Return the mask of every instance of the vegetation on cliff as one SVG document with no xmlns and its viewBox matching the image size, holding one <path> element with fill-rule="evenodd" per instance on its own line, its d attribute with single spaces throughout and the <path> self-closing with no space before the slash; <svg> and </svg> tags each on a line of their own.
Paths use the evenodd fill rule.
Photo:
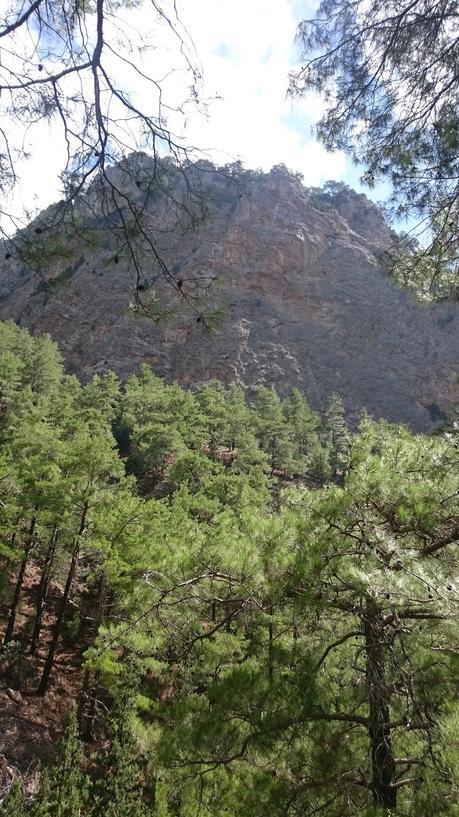
<svg viewBox="0 0 459 817">
<path fill-rule="evenodd" d="M 0 556 L 2 563 L 2 719 L 9 713 L 24 746 L 13 745 L 5 728 L 2 740 L 2 816 L 195 815 L 346 815 L 387 813 L 427 815 L 457 816 L 457 565 L 453 549 L 458 537 L 457 451 L 452 433 L 415 437 L 407 429 L 362 417 L 359 432 L 351 436 L 337 395 L 332 398 L 324 418 L 314 413 L 298 390 L 282 401 L 272 389 L 257 387 L 248 396 L 239 387 L 210 383 L 192 392 L 165 384 L 146 367 L 121 387 L 112 373 L 84 385 L 65 373 L 56 346 L 47 336 L 35 339 L 11 323 L 0 327 Z M 48 725 L 48 739 L 33 740 Z"/>
</svg>

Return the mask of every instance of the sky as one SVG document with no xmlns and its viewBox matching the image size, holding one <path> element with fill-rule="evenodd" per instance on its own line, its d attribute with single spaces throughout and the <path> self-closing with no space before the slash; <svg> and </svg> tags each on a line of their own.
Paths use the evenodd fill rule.
<svg viewBox="0 0 459 817">
<path fill-rule="evenodd" d="M 303 173 L 306 185 L 317 185 L 328 179 L 342 179 L 347 170 L 347 161 L 342 153 L 328 154 L 311 136 L 311 125 L 319 118 L 323 108 L 322 100 L 314 93 L 302 100 L 287 98 L 288 74 L 295 64 L 295 34 L 298 21 L 312 11 L 311 4 L 294 2 L 290 0 L 182 0 L 180 14 L 195 43 L 198 56 L 203 66 L 204 94 L 211 99 L 216 95 L 220 98 L 210 103 L 208 119 L 196 116 L 189 124 L 189 134 L 196 145 L 216 150 L 222 158 L 236 156 L 249 167 L 268 170 L 275 164 L 284 163 L 291 169 Z"/>
<path fill-rule="evenodd" d="M 294 42 L 298 21 L 313 15 L 317 2 L 311 0 L 161 0 L 161 7 L 168 13 L 184 39 L 185 53 L 202 74 L 199 90 L 202 105 L 186 104 L 183 113 L 168 112 L 168 126 L 184 144 L 196 146 L 211 160 L 222 164 L 240 159 L 247 168 L 267 170 L 281 162 L 292 170 L 302 172 L 306 186 L 317 186 L 330 179 L 341 180 L 358 189 L 360 172 L 342 152 L 328 153 L 314 138 L 312 129 L 323 111 L 323 100 L 314 92 L 301 99 L 290 99 L 287 94 L 289 72 L 298 64 L 299 54 Z M 118 25 L 111 30 L 107 22 L 106 39 L 114 44 L 114 53 L 106 58 L 119 86 L 128 92 L 134 101 L 145 109 L 157 105 L 151 85 L 142 81 L 136 73 L 130 73 L 116 55 L 129 49 L 146 76 L 161 80 L 163 100 L 173 108 L 179 107 L 188 94 L 190 79 L 185 60 L 180 57 L 177 39 L 166 22 L 155 18 L 150 0 L 146 0 L 137 7 L 123 8 L 118 12 Z M 38 124 L 26 132 L 26 142 L 30 157 L 20 168 L 20 180 L 9 206 L 14 209 L 20 202 L 35 211 L 59 198 L 58 172 L 65 159 L 65 146 L 58 121 Z M 380 188 L 370 194 L 374 199 L 383 198 L 384 189 Z M 0 0 L 0 15 L 8 3 Z M 31 47 L 28 39 L 23 48 Z"/>
</svg>

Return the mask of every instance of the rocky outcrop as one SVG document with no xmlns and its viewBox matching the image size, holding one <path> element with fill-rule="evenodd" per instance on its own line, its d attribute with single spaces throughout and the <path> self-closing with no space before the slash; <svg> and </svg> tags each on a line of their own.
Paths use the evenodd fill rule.
<svg viewBox="0 0 459 817">
<path fill-rule="evenodd" d="M 356 417 L 364 406 L 374 416 L 407 423 L 416 430 L 432 428 L 451 409 L 457 396 L 457 364 L 459 356 L 459 308 L 457 304 L 419 304 L 410 293 L 398 289 L 380 265 L 380 257 L 394 240 L 379 208 L 342 185 L 332 185 L 323 191 L 306 189 L 296 177 L 280 166 L 268 174 L 240 173 L 236 182 L 207 164 L 196 170 L 206 176 L 201 186 L 210 203 L 207 216 L 194 230 L 169 229 L 160 233 L 161 252 L 168 267 L 179 275 L 186 293 L 196 281 L 214 280 L 209 300 L 223 309 L 220 322 L 213 331 L 198 321 L 179 292 L 171 292 L 166 301 L 176 312 L 160 325 L 129 310 L 134 278 L 122 256 L 113 263 L 113 245 L 108 234 L 99 246 L 88 249 L 83 238 L 74 244 L 72 261 L 56 260 L 44 271 L 35 272 L 12 258 L 1 262 L 0 317 L 13 319 L 37 333 L 48 332 L 58 341 L 71 369 L 85 378 L 112 368 L 124 378 L 146 362 L 160 375 L 190 386 L 212 378 L 250 384 L 273 384 L 282 394 L 295 386 L 303 390 L 314 407 L 320 408 L 331 391 L 339 391 L 351 416 Z M 161 286 L 155 273 L 143 269 L 142 290 Z M 151 211 L 162 206 L 158 197 L 152 197 Z M 143 173 L 148 172 L 148 160 L 143 158 Z"/>
</svg>

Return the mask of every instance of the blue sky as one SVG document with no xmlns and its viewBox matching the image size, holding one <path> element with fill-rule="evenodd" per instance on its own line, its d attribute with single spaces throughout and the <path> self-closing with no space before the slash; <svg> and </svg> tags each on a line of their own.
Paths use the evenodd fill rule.
<svg viewBox="0 0 459 817">
<path fill-rule="evenodd" d="M 180 0 L 179 12 L 196 45 L 196 49 L 203 68 L 203 93 L 212 99 L 216 94 L 219 98 L 209 104 L 207 121 L 193 115 L 188 123 L 188 133 L 194 143 L 206 149 L 218 161 L 230 161 L 232 157 L 241 159 L 247 167 L 269 170 L 274 164 L 285 163 L 291 170 L 302 172 L 306 185 L 319 185 L 330 179 L 343 181 L 377 200 L 382 200 L 388 193 L 387 185 L 378 185 L 372 192 L 360 184 L 361 171 L 341 152 L 330 154 L 315 140 L 312 130 L 324 109 L 323 100 L 312 92 L 302 99 L 287 98 L 288 75 L 301 58 L 295 42 L 295 33 L 299 21 L 314 14 L 318 2 L 301 0 Z"/>
<path fill-rule="evenodd" d="M 323 109 L 322 100 L 315 93 L 302 100 L 287 99 L 288 75 L 295 64 L 295 35 L 298 21 L 313 10 L 312 4 L 293 0 L 180 0 L 179 13 L 196 46 L 196 50 L 203 69 L 202 97 L 210 99 L 207 119 L 197 115 L 189 117 L 186 135 L 192 142 L 209 151 L 218 162 L 239 158 L 249 167 L 268 170 L 275 164 L 284 163 L 293 170 L 303 173 L 306 184 L 316 185 L 330 178 L 344 178 L 348 162 L 342 153 L 328 154 L 311 136 L 311 126 Z"/>
</svg>

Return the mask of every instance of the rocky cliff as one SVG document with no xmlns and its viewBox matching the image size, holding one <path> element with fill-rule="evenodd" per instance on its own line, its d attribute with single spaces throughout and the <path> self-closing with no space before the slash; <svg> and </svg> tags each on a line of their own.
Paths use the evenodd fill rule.
<svg viewBox="0 0 459 817">
<path fill-rule="evenodd" d="M 48 332 L 58 341 L 71 369 L 86 378 L 112 368 L 124 378 L 144 361 L 169 380 L 191 385 L 213 378 L 247 384 L 273 384 L 282 394 L 295 386 L 303 390 L 317 409 L 332 391 L 340 391 L 351 417 L 364 407 L 375 416 L 408 423 L 415 429 L 430 429 L 455 404 L 459 350 L 459 304 L 418 304 L 410 293 L 397 289 L 380 264 L 381 255 L 394 240 L 380 210 L 366 198 L 338 184 L 321 191 L 308 189 L 282 166 L 268 173 L 238 173 L 236 180 L 204 163 L 192 171 L 204 178 L 199 183 L 208 203 L 207 214 L 192 230 L 172 226 L 161 201 L 165 193 L 145 197 L 145 207 L 152 215 L 162 212 L 162 226 L 154 238 L 168 269 L 173 271 L 183 293 L 196 295 L 196 282 L 214 281 L 207 298 L 223 312 L 218 326 L 210 331 L 195 315 L 181 292 L 170 288 L 163 301 L 174 313 L 160 325 L 128 308 L 133 288 L 133 273 L 123 251 L 117 251 L 108 228 L 107 211 L 97 207 L 97 190 L 80 209 L 80 238 L 73 236 L 69 256 L 48 261 L 45 269 L 20 261 L 10 249 L 0 264 L 0 319 L 13 319 L 37 333 Z M 140 198 L 149 170 L 149 159 L 136 157 L 143 175 L 132 189 L 133 173 L 117 168 L 117 185 Z M 162 295 L 161 275 L 146 263 L 137 279 L 143 293 L 154 287 Z M 88 247 L 86 226 L 100 238 Z"/>
</svg>

